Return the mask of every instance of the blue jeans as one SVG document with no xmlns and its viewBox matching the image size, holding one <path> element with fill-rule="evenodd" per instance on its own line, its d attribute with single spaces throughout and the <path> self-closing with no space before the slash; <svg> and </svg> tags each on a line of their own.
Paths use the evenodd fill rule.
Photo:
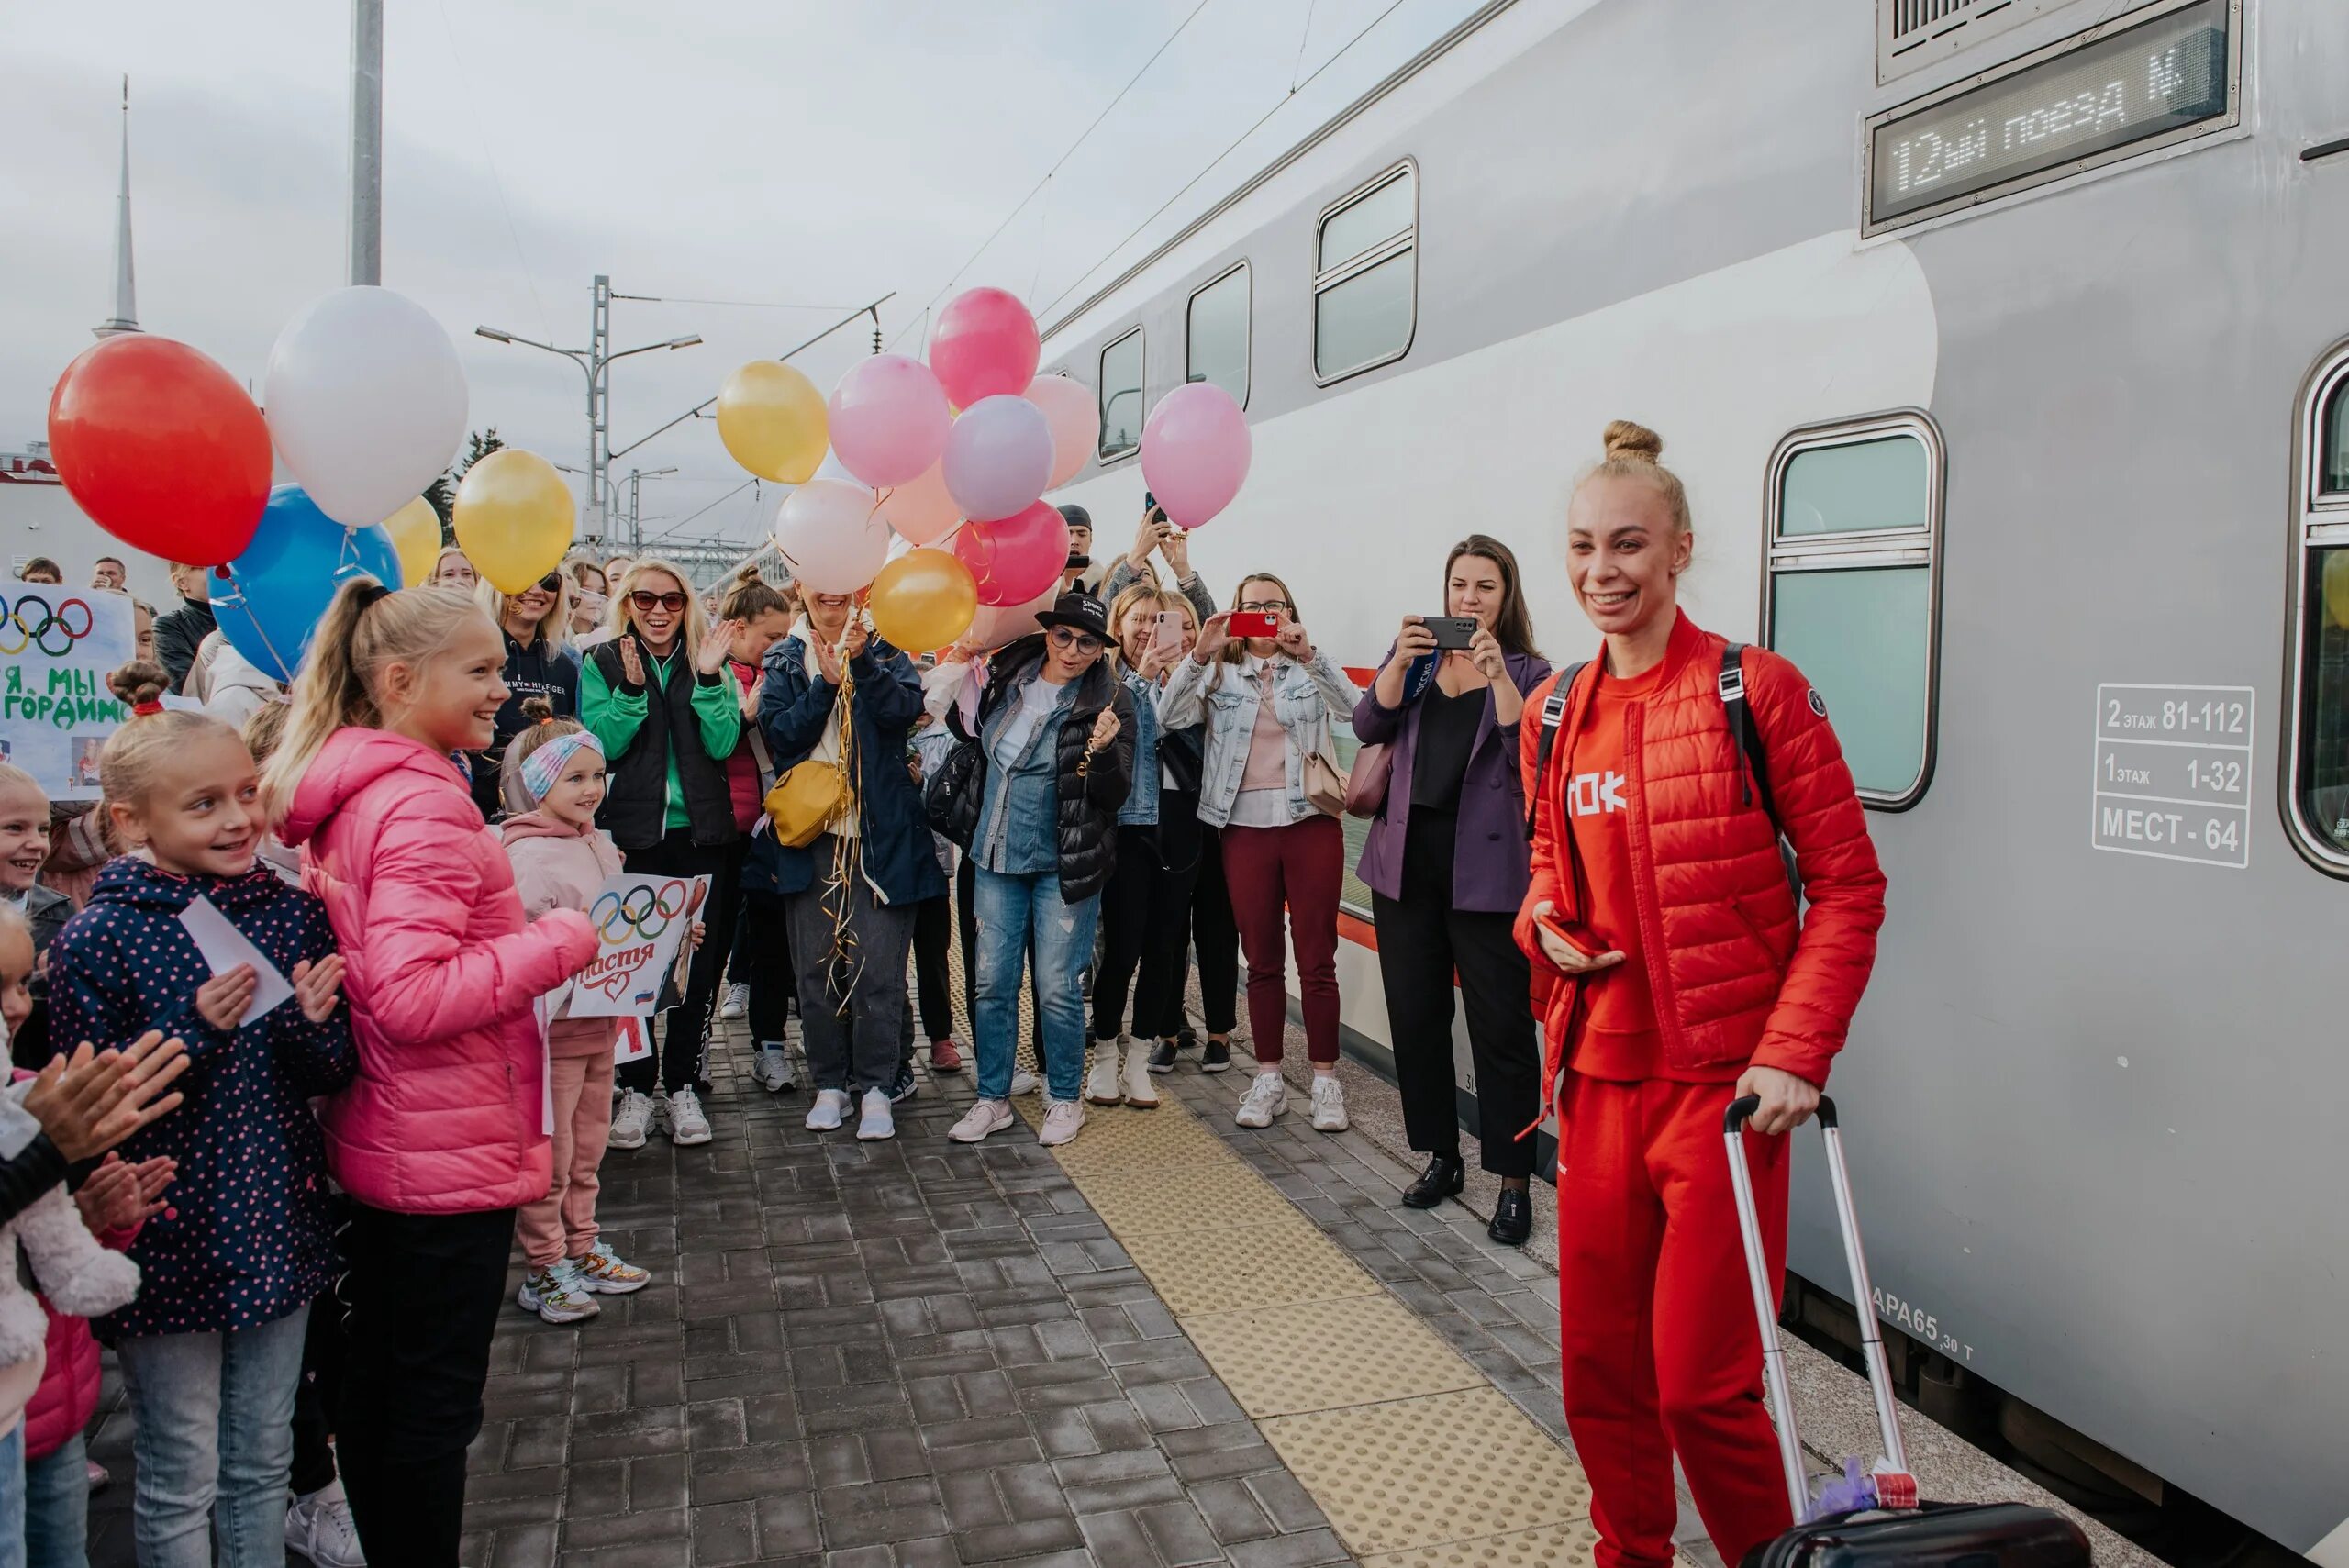
<svg viewBox="0 0 2349 1568">
<path fill-rule="evenodd" d="M 0 1568 L 26 1568 L 25 1529 L 27 1512 L 26 1464 L 24 1459 L 24 1426 L 20 1418 L 5 1439 L 0 1439 Z"/>
<path fill-rule="evenodd" d="M 1053 1100 L 1075 1101 L 1081 1093 L 1086 1040 L 1081 973 L 1093 956 L 1098 895 L 1074 905 L 1063 902 L 1057 873 L 1009 874 L 975 868 L 975 913 L 978 936 L 978 967 L 974 1029 L 979 1097 L 996 1100 L 1008 1096 L 1019 1036 L 1018 1010 L 1024 962 L 1031 957 L 1048 1091 Z"/>
<path fill-rule="evenodd" d="M 24 1537 L 27 1568 L 88 1568 L 87 1546 L 88 1478 L 85 1438 L 78 1432 L 50 1454 L 26 1462 Z"/>
<path fill-rule="evenodd" d="M 219 1568 L 283 1568 L 295 1397 L 301 1372 L 308 1305 L 253 1329 L 223 1331 L 157 1334 L 124 1338 L 117 1346 L 135 1420 L 134 1538 L 140 1568 L 212 1568 L 212 1536 L 217 1535 Z"/>
</svg>

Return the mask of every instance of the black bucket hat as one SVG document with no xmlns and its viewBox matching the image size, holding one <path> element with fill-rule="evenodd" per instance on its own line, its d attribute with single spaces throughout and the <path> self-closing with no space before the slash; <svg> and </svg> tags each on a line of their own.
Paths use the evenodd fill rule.
<svg viewBox="0 0 2349 1568">
<path fill-rule="evenodd" d="M 1064 626 L 1095 636 L 1106 645 L 1110 641 L 1106 607 L 1098 598 L 1084 593 L 1069 593 L 1059 596 L 1050 610 L 1039 614 L 1036 618 L 1041 627 Z"/>
</svg>

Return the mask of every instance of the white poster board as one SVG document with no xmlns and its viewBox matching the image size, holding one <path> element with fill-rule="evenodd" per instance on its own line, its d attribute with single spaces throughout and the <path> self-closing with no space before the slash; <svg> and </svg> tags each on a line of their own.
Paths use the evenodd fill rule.
<svg viewBox="0 0 2349 1568">
<path fill-rule="evenodd" d="M 597 955 L 573 980 L 566 1015 L 575 1018 L 649 1016 L 658 1008 L 663 980 L 674 965 L 708 889 L 709 878 L 634 875 L 623 873 L 608 878 L 588 906 L 587 914 L 598 935 Z"/>
<path fill-rule="evenodd" d="M 97 759 L 107 738 L 129 717 L 128 707 L 111 695 L 105 678 L 132 658 L 135 634 L 132 601 L 126 595 L 109 592 L 0 583 L 0 759 L 27 770 L 53 801 L 100 799 Z"/>
</svg>

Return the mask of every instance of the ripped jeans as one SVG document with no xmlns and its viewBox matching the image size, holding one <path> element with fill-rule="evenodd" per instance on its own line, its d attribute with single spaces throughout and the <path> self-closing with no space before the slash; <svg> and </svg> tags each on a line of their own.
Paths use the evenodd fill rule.
<svg viewBox="0 0 2349 1568">
<path fill-rule="evenodd" d="M 1031 958 L 1048 1092 L 1052 1100 L 1077 1101 L 1082 1088 L 1086 1042 L 1081 974 L 1092 959 L 1099 895 L 1072 905 L 1063 901 L 1057 873 L 1020 874 L 996 873 L 975 868 L 975 907 L 978 957 L 974 1041 L 977 1061 L 977 1093 L 982 1099 L 1008 1098 L 1019 1040 L 1019 1000 L 1024 971 Z"/>
</svg>

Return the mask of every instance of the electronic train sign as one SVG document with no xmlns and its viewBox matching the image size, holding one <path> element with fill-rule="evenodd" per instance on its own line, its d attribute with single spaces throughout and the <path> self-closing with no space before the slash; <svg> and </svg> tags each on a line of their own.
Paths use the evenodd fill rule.
<svg viewBox="0 0 2349 1568">
<path fill-rule="evenodd" d="M 2235 39 L 2240 0 L 2193 0 L 2162 8 L 2151 18 L 2107 24 L 1874 117 L 1867 123 L 1866 231 L 1872 233 L 1970 207 L 2043 183 L 2230 127 L 2239 119 Z"/>
</svg>

